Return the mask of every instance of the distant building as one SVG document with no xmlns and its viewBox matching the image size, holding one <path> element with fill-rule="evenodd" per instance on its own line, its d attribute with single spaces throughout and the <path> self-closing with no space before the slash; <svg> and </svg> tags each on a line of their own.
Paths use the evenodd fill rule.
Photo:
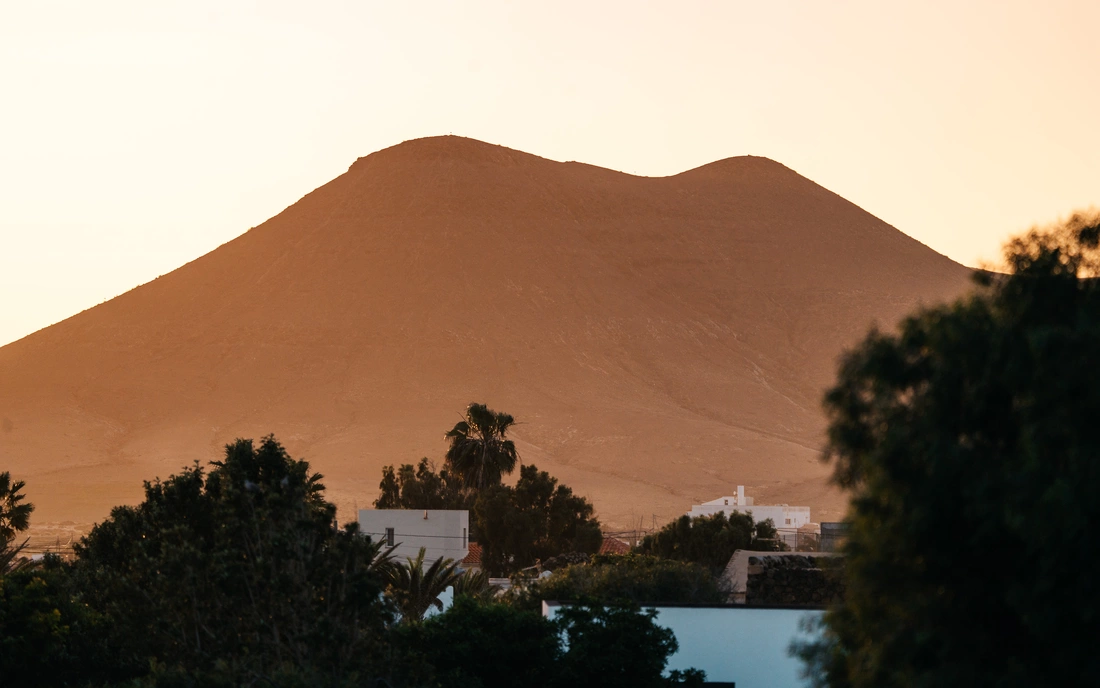
<svg viewBox="0 0 1100 688">
<path fill-rule="evenodd" d="M 396 546 L 395 555 L 400 562 L 407 557 L 415 558 L 422 547 L 426 549 L 425 562 L 433 561 L 441 557 L 452 559 L 459 563 L 469 555 L 469 512 L 465 510 L 401 510 L 364 509 L 359 511 L 359 530 L 375 541 L 381 539 L 389 546 Z"/>
<path fill-rule="evenodd" d="M 699 505 L 693 505 L 688 515 L 692 517 L 713 515 L 719 513 L 751 513 L 754 521 L 758 522 L 771 519 L 784 542 L 792 547 L 799 546 L 799 531 L 806 532 L 804 526 L 812 526 L 809 507 L 782 505 L 754 505 L 753 498 L 745 496 L 744 486 L 738 485 L 736 495 L 725 496 Z"/>
</svg>

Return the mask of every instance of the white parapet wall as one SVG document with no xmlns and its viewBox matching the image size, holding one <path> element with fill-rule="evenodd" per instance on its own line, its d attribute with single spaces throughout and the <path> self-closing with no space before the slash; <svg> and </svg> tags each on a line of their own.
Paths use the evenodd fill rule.
<svg viewBox="0 0 1100 688">
<path fill-rule="evenodd" d="M 792 642 L 803 642 L 813 638 L 803 628 L 803 623 L 810 620 L 820 620 L 823 610 L 734 606 L 642 606 L 657 609 L 656 623 L 673 631 L 678 644 L 678 650 L 669 660 L 666 671 L 696 668 L 706 672 L 706 682 L 733 683 L 739 688 L 801 688 L 809 684 L 801 678 L 802 662 L 790 653 Z M 563 604 L 555 602 L 543 602 L 543 615 L 552 619 Z"/>
<path fill-rule="evenodd" d="M 359 530 L 375 541 L 380 540 L 390 542 L 397 547 L 394 555 L 402 562 L 406 557 L 415 558 L 422 547 L 426 549 L 425 562 L 431 562 L 441 557 L 462 561 L 469 552 L 469 513 L 465 510 L 400 510 L 364 509 L 359 511 Z"/>
<path fill-rule="evenodd" d="M 751 513 L 754 522 L 760 522 L 770 519 L 779 532 L 781 538 L 792 547 L 797 547 L 797 536 L 799 529 L 812 524 L 810 508 L 805 506 L 773 505 L 755 505 L 752 498 L 745 495 L 744 486 L 738 486 L 736 495 L 729 495 L 697 505 L 693 505 L 688 513 L 689 517 L 710 516 L 723 512 L 728 514 L 736 512 Z"/>
</svg>

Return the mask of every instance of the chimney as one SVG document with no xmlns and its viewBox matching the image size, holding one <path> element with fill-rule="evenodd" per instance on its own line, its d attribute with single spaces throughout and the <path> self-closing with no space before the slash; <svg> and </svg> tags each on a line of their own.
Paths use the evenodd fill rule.
<svg viewBox="0 0 1100 688">
<path fill-rule="evenodd" d="M 745 506 L 744 486 L 740 484 L 737 488 L 737 506 Z"/>
</svg>

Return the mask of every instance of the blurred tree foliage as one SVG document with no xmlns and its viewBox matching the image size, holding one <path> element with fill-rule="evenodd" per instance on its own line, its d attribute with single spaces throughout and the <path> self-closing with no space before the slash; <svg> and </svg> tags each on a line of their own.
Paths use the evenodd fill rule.
<svg viewBox="0 0 1100 688">
<path fill-rule="evenodd" d="M 596 553 L 602 541 L 599 521 L 595 517 L 592 505 L 544 471 L 540 471 L 533 465 L 521 466 L 520 476 L 515 487 L 500 485 L 483 490 L 478 497 L 474 510 L 482 553 L 482 566 L 493 575 L 510 574 L 551 557 L 570 552 Z"/>
<path fill-rule="evenodd" d="M 1006 246 L 1008 274 L 979 274 L 976 293 L 952 304 L 922 309 L 902 322 L 896 335 L 874 331 L 842 361 L 837 384 L 828 392 L 829 456 L 835 463 L 834 481 L 851 491 L 847 556 L 847 596 L 843 605 L 827 614 L 821 642 L 800 648 L 811 674 L 821 686 L 1094 686 L 1100 673 L 1100 656 L 1094 648 L 1100 633 L 1100 539 L 1093 530 L 1100 521 L 1100 307 L 1100 217 L 1076 216 L 1061 226 L 1027 234 Z"/>
<path fill-rule="evenodd" d="M 771 519 L 755 523 L 749 513 L 732 512 L 727 516 L 723 511 L 714 515 L 691 517 L 686 515 L 665 525 L 662 529 L 645 537 L 639 547 L 639 552 L 667 559 L 697 563 L 707 567 L 716 574 L 725 567 L 736 550 L 777 551 L 788 549 L 778 538 L 777 531 Z"/>
</svg>

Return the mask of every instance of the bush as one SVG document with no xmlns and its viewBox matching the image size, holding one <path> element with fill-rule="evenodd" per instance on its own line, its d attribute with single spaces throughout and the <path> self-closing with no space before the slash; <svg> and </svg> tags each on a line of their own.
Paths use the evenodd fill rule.
<svg viewBox="0 0 1100 688">
<path fill-rule="evenodd" d="M 607 604 L 641 604 L 680 603 L 715 604 L 724 603 L 726 596 L 709 570 L 701 565 L 638 554 L 621 555 L 596 555 L 590 564 L 571 565 L 553 572 L 549 577 L 537 580 L 519 592 L 512 594 L 517 604 L 528 609 L 539 609 L 542 601 L 595 601 Z"/>
<path fill-rule="evenodd" d="M 683 672 L 675 671 L 667 678 L 662 675 L 669 657 L 677 651 L 678 644 L 672 632 L 657 625 L 655 610 L 642 611 L 636 606 L 603 606 L 571 605 L 560 609 L 556 621 L 564 633 L 567 649 L 560 662 L 557 677 L 559 686 L 599 686 L 603 688 L 660 688 L 677 685 L 697 687 L 703 685 L 705 673 L 694 669 Z"/>
<path fill-rule="evenodd" d="M 467 596 L 459 596 L 450 609 L 419 624 L 401 629 L 401 641 L 411 658 L 420 662 L 420 666 L 410 665 L 408 683 L 426 684 L 430 677 L 432 684 L 457 688 L 509 688 L 513 686 L 553 686 L 561 651 L 559 634 L 554 625 L 537 613 L 518 609 L 502 603 L 481 603 Z"/>
<path fill-rule="evenodd" d="M 736 550 L 780 551 L 788 548 L 777 539 L 777 532 L 771 519 L 754 523 L 751 514 L 732 512 L 728 516 L 723 512 L 708 516 L 689 517 L 685 515 L 666 525 L 660 530 L 644 538 L 639 548 L 639 552 L 669 559 L 698 563 L 711 569 L 716 574 L 725 567 Z"/>
<path fill-rule="evenodd" d="M 403 679 L 410 685 L 436 685 L 451 688 L 504 688 L 514 686 L 537 688 L 574 688 L 588 686 L 641 688 L 680 685 L 700 686 L 705 675 L 698 671 L 676 672 L 667 679 L 662 674 L 669 658 L 678 648 L 672 632 L 655 624 L 653 611 L 642 612 L 636 607 L 573 606 L 561 609 L 553 622 L 538 613 L 499 603 L 480 604 L 472 598 L 459 597 L 451 609 L 424 622 L 401 629 L 401 644 L 411 661 Z"/>
</svg>

